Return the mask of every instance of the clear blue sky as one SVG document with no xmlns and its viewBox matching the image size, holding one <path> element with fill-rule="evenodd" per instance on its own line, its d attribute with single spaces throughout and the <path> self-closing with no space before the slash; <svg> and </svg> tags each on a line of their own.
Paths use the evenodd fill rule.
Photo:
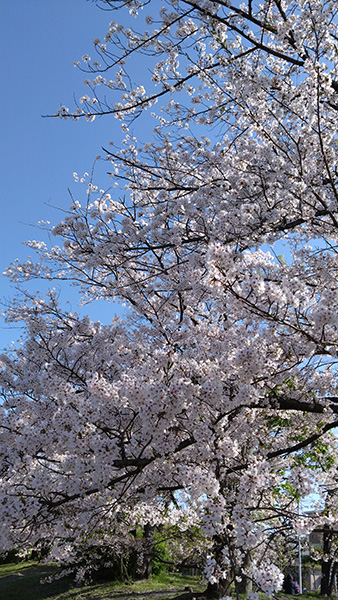
<svg viewBox="0 0 338 600">
<path fill-rule="evenodd" d="M 93 40 L 98 37 L 102 39 L 108 29 L 109 20 L 117 20 L 115 14 L 102 11 L 90 0 L 1 0 L 1 74 L 2 92 L 0 97 L 1 109 L 1 160 L 0 279 L 0 298 L 2 302 L 11 298 L 15 291 L 2 273 L 11 260 L 17 258 L 24 259 L 30 251 L 21 243 L 28 239 L 41 239 L 41 233 L 32 226 L 42 219 L 56 223 L 62 216 L 48 205 L 68 208 L 70 201 L 67 188 L 78 189 L 74 183 L 72 174 L 75 170 L 80 174 L 90 170 L 95 157 L 120 128 L 114 118 L 96 119 L 93 123 L 62 121 L 58 119 L 43 119 L 41 115 L 54 113 L 60 105 L 73 106 L 73 92 L 78 98 L 88 91 L 83 84 L 85 75 L 73 67 L 73 61 L 80 59 L 86 53 L 93 55 Z M 0 349 L 18 336 L 20 331 L 10 330 L 0 321 Z"/>
<path fill-rule="evenodd" d="M 44 233 L 34 227 L 39 220 L 48 220 L 55 225 L 63 216 L 51 206 L 68 209 L 70 199 L 67 189 L 78 192 L 80 184 L 74 184 L 73 171 L 80 175 L 91 169 L 96 155 L 102 153 L 101 148 L 120 136 L 119 122 L 112 117 L 97 118 L 93 123 L 64 121 L 40 116 L 55 113 L 60 105 L 73 106 L 73 94 L 78 98 L 89 91 L 82 83 L 87 76 L 72 66 L 73 62 L 88 54 L 94 57 L 93 39 L 103 39 L 110 21 L 121 19 L 120 13 L 100 10 L 93 0 L 0 0 L 1 13 L 0 38 L 2 91 L 0 95 L 1 115 L 1 154 L 0 283 L 0 302 L 7 303 L 16 292 L 2 272 L 15 257 L 24 260 L 30 252 L 23 242 L 29 239 L 45 239 Z M 109 321 L 117 308 L 100 302 L 84 308 L 92 318 Z M 0 349 L 19 337 L 21 331 L 8 328 L 0 317 Z M 138 59 L 132 68 L 136 84 L 143 84 L 148 74 L 148 63 Z M 138 134 L 144 142 L 154 124 L 147 115 L 148 122 L 137 121 Z M 64 301 L 69 299 L 75 311 L 77 298 L 73 287 L 63 293 Z M 123 17 L 125 26 L 135 25 L 127 10 Z M 95 181 L 105 188 L 109 183 L 107 179 Z M 288 255 L 284 248 L 278 251 Z"/>
</svg>

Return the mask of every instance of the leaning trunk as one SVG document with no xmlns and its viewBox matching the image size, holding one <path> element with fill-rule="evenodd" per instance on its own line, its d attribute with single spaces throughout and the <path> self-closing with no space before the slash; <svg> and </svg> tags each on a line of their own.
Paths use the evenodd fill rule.
<svg viewBox="0 0 338 600">
<path fill-rule="evenodd" d="M 330 571 L 329 580 L 328 595 L 331 596 L 335 589 L 336 578 L 337 568 L 337 563 L 333 561 L 330 561 L 330 565 L 331 567 Z"/>
</svg>

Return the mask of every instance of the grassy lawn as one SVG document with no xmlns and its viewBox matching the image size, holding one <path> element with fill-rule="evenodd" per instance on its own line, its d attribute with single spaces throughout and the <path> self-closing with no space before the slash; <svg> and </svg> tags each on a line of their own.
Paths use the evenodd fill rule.
<svg viewBox="0 0 338 600">
<path fill-rule="evenodd" d="M 279 594 L 279 597 L 283 600 L 296 600 L 298 596 L 298 598 L 304 600 L 321 600 L 325 598 L 325 596 L 321 596 L 318 592 L 304 592 L 302 595 L 298 594 L 297 595 L 293 595 Z M 336 597 L 332 596 L 332 600 Z"/>
<path fill-rule="evenodd" d="M 282 600 L 295 600 L 298 598 L 302 600 L 325 600 L 325 596 L 318 595 L 320 594 L 316 592 L 304 592 L 302 595 L 298 594 L 297 595 L 293 595 L 281 594 L 279 592 L 278 597 Z M 332 600 L 334 600 L 335 597 L 332 596 Z"/>
<path fill-rule="evenodd" d="M 18 564 L 10 564 L 0 565 L 0 598 L 4 600 L 169 600 L 183 591 L 187 585 L 195 591 L 202 591 L 207 586 L 197 577 L 184 577 L 178 574 L 162 574 L 153 578 L 153 581 L 141 581 L 130 584 L 122 584 L 117 581 L 93 584 L 88 586 L 76 586 L 71 578 L 63 578 L 48 584 L 41 584 L 40 580 L 58 571 L 53 565 L 44 565 L 33 562 L 23 562 Z M 294 595 L 278 594 L 279 600 L 296 600 L 297 596 L 300 600 L 324 600 L 317 593 L 309 592 L 302 595 Z"/>
<path fill-rule="evenodd" d="M 201 583 L 198 577 L 185 577 L 175 574 L 163 574 L 154 578 L 153 582 L 142 581 L 131 584 L 122 584 L 118 582 L 108 582 L 84 586 L 75 586 L 71 578 L 63 578 L 48 584 L 41 584 L 39 580 L 58 571 L 52 565 L 44 565 L 31 562 L 23 562 L 18 564 L 10 564 L 0 565 L 0 598 L 6 600 L 131 600 L 144 598 L 166 600 L 183 591 L 186 586 L 192 587 L 195 592 L 205 589 L 205 585 Z M 158 593 L 161 591 L 167 592 L 163 595 Z M 143 592 L 146 596 L 142 596 Z"/>
</svg>

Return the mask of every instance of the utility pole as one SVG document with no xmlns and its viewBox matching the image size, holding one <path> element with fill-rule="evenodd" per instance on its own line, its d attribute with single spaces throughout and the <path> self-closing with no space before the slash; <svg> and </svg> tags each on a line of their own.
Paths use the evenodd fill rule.
<svg viewBox="0 0 338 600">
<path fill-rule="evenodd" d="M 301 540 L 299 532 L 298 534 L 298 558 L 299 566 L 298 564 L 299 584 L 299 593 L 301 594 L 303 593 L 302 576 L 302 555 Z M 298 516 L 300 520 L 300 509 L 301 511 L 300 499 L 298 499 Z"/>
<path fill-rule="evenodd" d="M 300 535 L 298 535 L 298 557 L 299 565 L 298 569 L 299 571 L 299 593 L 301 594 L 303 593 L 302 578 L 302 561 L 301 544 Z"/>
</svg>

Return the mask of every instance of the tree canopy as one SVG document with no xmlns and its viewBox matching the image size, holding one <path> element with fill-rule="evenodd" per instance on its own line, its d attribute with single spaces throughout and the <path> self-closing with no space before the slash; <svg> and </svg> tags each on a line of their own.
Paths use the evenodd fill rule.
<svg viewBox="0 0 338 600">
<path fill-rule="evenodd" d="M 68 214 L 52 230 L 58 243 L 28 242 L 38 254 L 37 261 L 13 262 L 6 272 L 16 283 L 35 278 L 70 282 L 78 287 L 86 302 L 96 298 L 124 302 L 130 311 L 107 326 L 62 310 L 54 290 L 45 298 L 27 294 L 13 303 L 7 319 L 26 321 L 26 334 L 18 349 L 1 357 L 2 414 L 1 463 L 2 547 L 36 545 L 48 536 L 55 556 L 70 560 L 84 544 L 109 544 L 118 550 L 129 545 L 134 524 L 174 524 L 183 529 L 198 525 L 210 542 L 203 548 L 210 596 L 227 595 L 230 581 L 247 574 L 269 595 L 282 584 L 277 566 L 278 542 L 289 531 L 304 533 L 319 523 L 330 526 L 335 520 L 337 449 L 331 430 L 338 426 L 337 359 L 337 271 L 338 193 L 337 189 L 338 27 L 336 2 L 315 0 L 248 2 L 171 0 L 167 2 L 106 0 L 97 4 L 124 22 L 126 11 L 135 19 L 133 28 L 111 21 L 105 40 L 94 40 L 96 61 L 85 55 L 78 66 L 88 72 L 88 92 L 73 110 L 62 106 L 57 116 L 74 119 L 115 116 L 123 138 L 103 150 L 111 181 L 96 183 L 95 171 L 76 192 Z M 313 492 L 323 498 L 330 492 L 330 509 L 306 517 L 299 515 L 299 502 Z M 141 60 L 147 66 L 138 82 L 136 68 Z"/>
</svg>

